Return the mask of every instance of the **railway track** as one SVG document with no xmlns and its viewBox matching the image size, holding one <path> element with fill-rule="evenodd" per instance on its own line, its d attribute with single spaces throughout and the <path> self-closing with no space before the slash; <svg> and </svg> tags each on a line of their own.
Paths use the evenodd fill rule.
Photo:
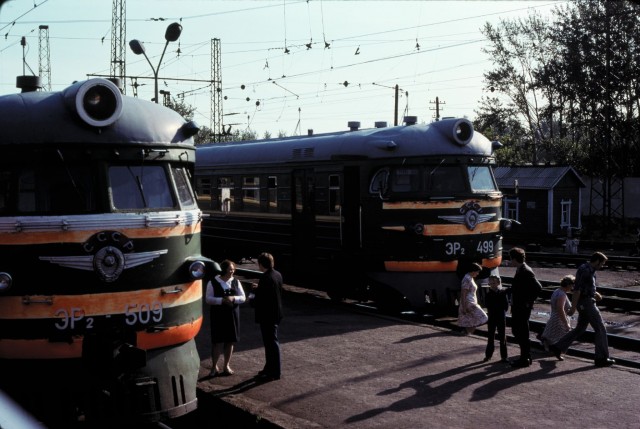
<svg viewBox="0 0 640 429">
<path fill-rule="evenodd" d="M 393 317 L 405 322 L 427 324 L 459 332 L 455 316 L 449 315 L 412 312 L 405 312 L 401 314 L 391 316 L 387 313 L 379 311 L 372 302 L 362 302 L 346 300 L 340 303 L 352 311 L 358 311 L 382 317 Z M 640 336 L 623 335 L 607 332 L 608 339 L 612 354 L 618 365 L 636 368 L 640 368 Z M 603 295 L 603 301 L 598 305 L 619 316 L 624 312 L 623 319 L 627 313 L 640 313 L 640 292 L 613 288 L 597 288 Z M 594 356 L 592 343 L 593 339 L 593 332 L 589 328 L 566 354 L 593 360 Z M 543 332 L 547 321 L 537 320 L 533 315 L 530 321 L 532 347 L 542 351 L 542 345 L 534 338 L 536 334 Z M 549 281 L 540 281 L 543 285 L 543 295 L 539 300 L 539 304 L 548 305 L 548 300 L 552 292 L 559 286 L 559 282 Z M 257 278 L 261 273 L 257 271 L 236 266 L 236 273 L 240 279 L 248 281 Z M 486 327 L 479 327 L 474 334 L 487 337 Z M 512 278 L 503 276 L 503 285 L 510 285 Z M 508 341 L 513 344 L 516 340 L 508 334 Z M 637 320 L 639 314 L 630 314 L 630 318 Z M 603 317 L 607 323 L 607 312 L 603 312 Z M 507 315 L 507 326 L 510 326 L 510 317 Z"/>
<path fill-rule="evenodd" d="M 560 266 L 569 267 L 576 267 L 588 260 L 592 254 L 574 254 L 560 253 L 538 252 L 531 252 L 527 251 L 526 256 L 528 262 L 535 262 L 541 266 L 545 266 L 556 267 Z M 640 270 L 640 257 L 623 256 L 615 255 L 608 255 L 608 260 L 603 270 L 619 270 L 635 271 Z M 503 260 L 509 260 L 508 251 L 503 252 Z"/>
</svg>

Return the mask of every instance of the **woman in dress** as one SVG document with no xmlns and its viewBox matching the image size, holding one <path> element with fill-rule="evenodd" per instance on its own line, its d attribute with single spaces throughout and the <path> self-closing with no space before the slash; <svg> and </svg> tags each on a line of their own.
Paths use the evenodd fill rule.
<svg viewBox="0 0 640 429">
<path fill-rule="evenodd" d="M 551 313 L 543 332 L 539 337 L 540 340 L 545 349 L 548 350 L 549 345 L 555 343 L 565 334 L 571 330 L 570 318 L 567 313 L 571 307 L 571 303 L 567 295 L 575 283 L 575 277 L 572 275 L 568 275 L 561 280 L 560 287 L 554 291 L 550 299 Z"/>
<path fill-rule="evenodd" d="M 220 265 L 222 272 L 207 284 L 205 300 L 210 306 L 210 315 L 212 350 L 212 368 L 209 376 L 226 375 L 231 375 L 235 372 L 229 366 L 235 343 L 239 340 L 239 326 L 240 320 L 239 305 L 245 302 L 246 298 L 242 285 L 233 275 L 235 271 L 235 263 L 225 259 Z M 218 360 L 224 352 L 223 370 L 218 369 Z"/>
<path fill-rule="evenodd" d="M 461 284 L 461 292 L 458 315 L 458 326 L 466 328 L 466 334 L 472 334 L 475 328 L 486 323 L 488 319 L 487 315 L 478 304 L 477 299 L 477 286 L 474 280 L 479 274 L 483 268 L 478 263 L 472 263 L 468 272 L 464 277 Z"/>
</svg>

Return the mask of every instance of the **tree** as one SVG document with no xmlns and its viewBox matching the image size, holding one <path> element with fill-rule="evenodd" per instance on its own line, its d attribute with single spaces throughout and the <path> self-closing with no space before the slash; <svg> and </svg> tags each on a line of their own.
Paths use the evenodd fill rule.
<svg viewBox="0 0 640 429">
<path fill-rule="evenodd" d="M 492 111 L 495 102 L 482 104 L 478 115 L 484 120 L 496 114 L 508 115 L 503 121 L 519 121 L 527 132 L 514 138 L 508 144 L 524 152 L 531 163 L 546 161 L 561 163 L 569 162 L 583 173 L 596 176 L 616 174 L 640 174 L 639 126 L 638 117 L 640 110 L 640 31 L 639 6 L 626 1 L 577 0 L 554 11 L 554 21 L 547 22 L 534 12 L 526 19 L 500 22 L 499 26 L 485 25 L 484 32 L 490 42 L 485 51 L 492 57 L 494 68 L 485 74 L 486 87 L 491 89 L 507 103 L 503 110 Z M 510 156 L 513 161 L 519 158 Z"/>
</svg>

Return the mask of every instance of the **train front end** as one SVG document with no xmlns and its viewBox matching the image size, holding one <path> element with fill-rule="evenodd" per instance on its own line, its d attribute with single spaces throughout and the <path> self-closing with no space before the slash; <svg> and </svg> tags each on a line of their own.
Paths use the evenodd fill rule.
<svg viewBox="0 0 640 429">
<path fill-rule="evenodd" d="M 193 139 L 198 127 L 167 108 L 122 95 L 114 83 L 100 78 L 74 84 L 61 92 L 28 92 L 0 97 L 0 307 L 0 386 L 50 427 L 68 427 L 82 419 L 97 427 L 161 421 L 186 414 L 197 407 L 196 386 L 200 362 L 194 339 L 202 324 L 202 280 L 207 270 L 215 270 L 215 263 L 200 255 L 200 214 L 190 182 L 195 160 Z"/>
<path fill-rule="evenodd" d="M 509 227 L 509 221 L 502 218 L 502 195 L 496 185 L 492 170 L 495 160 L 492 153 L 500 144 L 489 140 L 473 130 L 471 123 L 465 119 L 447 119 L 427 125 L 413 125 L 401 128 L 400 133 L 394 137 L 393 156 L 388 156 L 384 162 L 373 167 L 364 211 L 367 215 L 363 221 L 363 247 L 370 256 L 365 259 L 375 261 L 368 273 L 370 291 L 378 305 L 394 308 L 430 306 L 441 309 L 451 308 L 456 305 L 460 282 L 470 262 L 480 263 L 484 268 L 483 277 L 496 272 L 502 261 L 502 230 Z"/>
</svg>

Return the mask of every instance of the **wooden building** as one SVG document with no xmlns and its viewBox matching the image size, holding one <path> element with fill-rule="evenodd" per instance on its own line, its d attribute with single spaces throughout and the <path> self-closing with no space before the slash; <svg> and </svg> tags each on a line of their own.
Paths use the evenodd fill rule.
<svg viewBox="0 0 640 429">
<path fill-rule="evenodd" d="M 522 224 L 519 229 L 527 235 L 533 235 L 539 234 L 539 238 L 566 236 L 571 232 L 581 227 L 581 199 L 582 189 L 586 187 L 584 182 L 575 170 L 568 166 L 522 166 L 520 167 L 496 167 L 494 171 L 498 186 L 504 195 L 503 217 L 514 219 Z"/>
</svg>

